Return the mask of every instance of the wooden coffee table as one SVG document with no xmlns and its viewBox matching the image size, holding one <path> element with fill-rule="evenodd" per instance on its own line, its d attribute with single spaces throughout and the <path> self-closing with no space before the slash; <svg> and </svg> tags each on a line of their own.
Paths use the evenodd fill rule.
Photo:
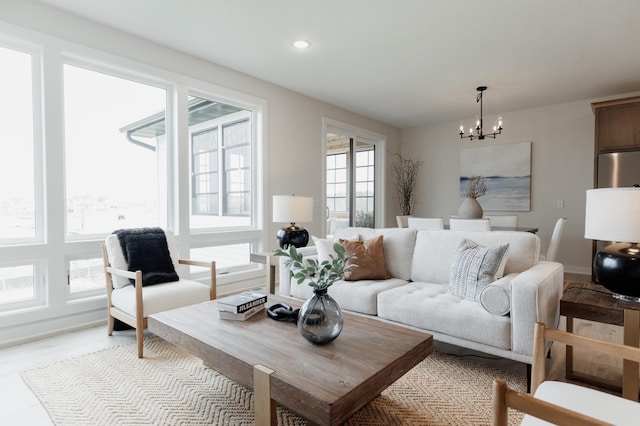
<svg viewBox="0 0 640 426">
<path fill-rule="evenodd" d="M 433 337 L 427 333 L 344 312 L 344 327 L 340 336 L 330 344 L 318 346 L 311 344 L 300 335 L 294 323 L 274 321 L 261 312 L 245 321 L 222 320 L 218 318 L 215 300 L 151 315 L 148 320 L 148 327 L 151 332 L 202 359 L 205 364 L 231 379 L 254 390 L 256 425 L 275 424 L 275 402 L 301 415 L 313 424 L 334 425 L 342 423 L 430 354 L 433 349 Z M 282 301 L 299 308 L 300 302 L 269 294 L 267 306 Z"/>
</svg>

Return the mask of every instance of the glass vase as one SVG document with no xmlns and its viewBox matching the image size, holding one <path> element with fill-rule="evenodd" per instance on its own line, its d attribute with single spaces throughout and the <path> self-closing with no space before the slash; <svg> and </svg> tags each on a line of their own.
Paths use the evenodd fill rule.
<svg viewBox="0 0 640 426">
<path fill-rule="evenodd" d="M 300 310 L 297 323 L 300 334 L 306 339 L 314 344 L 325 344 L 334 340 L 341 333 L 343 326 L 343 318 L 341 310 L 339 306 L 333 298 L 327 294 L 327 289 L 322 290 L 314 290 L 314 295 L 304 303 Z"/>
</svg>

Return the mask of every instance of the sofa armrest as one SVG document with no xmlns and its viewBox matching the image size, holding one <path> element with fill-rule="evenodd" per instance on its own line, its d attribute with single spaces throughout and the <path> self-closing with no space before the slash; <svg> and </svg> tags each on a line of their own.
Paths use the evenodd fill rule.
<svg viewBox="0 0 640 426">
<path fill-rule="evenodd" d="M 563 293 L 564 269 L 562 263 L 542 261 L 514 277 L 511 284 L 511 293 L 512 351 L 531 356 L 533 347 L 535 322 L 541 322 L 551 328 L 557 328 L 560 320 L 560 300 Z"/>
<path fill-rule="evenodd" d="M 283 296 L 290 297 L 291 295 L 291 281 L 292 275 L 291 269 L 286 263 L 289 258 L 285 256 L 279 256 L 279 283 L 278 294 Z M 312 257 L 312 256 L 317 257 L 317 248 L 314 246 L 308 246 L 308 247 L 297 248 L 298 253 L 302 254 L 303 258 Z"/>
</svg>

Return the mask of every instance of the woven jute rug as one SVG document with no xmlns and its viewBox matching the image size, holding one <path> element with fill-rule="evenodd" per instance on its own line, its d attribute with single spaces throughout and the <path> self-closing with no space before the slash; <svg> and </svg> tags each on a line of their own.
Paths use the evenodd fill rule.
<svg viewBox="0 0 640 426">
<path fill-rule="evenodd" d="M 248 425 L 254 424 L 252 391 L 205 367 L 200 360 L 159 338 L 145 338 L 145 358 L 137 359 L 135 343 L 121 345 L 22 372 L 22 378 L 40 400 L 56 425 Z M 345 424 L 353 425 L 487 425 L 490 420 L 492 383 L 495 378 L 503 378 L 514 388 L 524 391 L 526 387 L 524 376 L 491 368 L 471 360 L 435 352 L 406 374 L 365 407 L 351 417 Z M 278 425 L 306 425 L 307 421 L 278 405 L 277 415 Z M 510 416 L 511 424 L 518 424 L 522 416 L 513 411 Z"/>
</svg>

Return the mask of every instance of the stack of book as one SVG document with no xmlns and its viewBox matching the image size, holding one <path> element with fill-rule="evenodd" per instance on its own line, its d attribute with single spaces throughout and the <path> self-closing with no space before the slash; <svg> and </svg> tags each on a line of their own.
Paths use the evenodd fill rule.
<svg viewBox="0 0 640 426">
<path fill-rule="evenodd" d="M 242 293 L 221 298 L 216 300 L 218 310 L 220 318 L 226 319 L 243 321 L 264 310 L 267 300 L 266 294 L 257 292 L 248 291 Z"/>
</svg>

